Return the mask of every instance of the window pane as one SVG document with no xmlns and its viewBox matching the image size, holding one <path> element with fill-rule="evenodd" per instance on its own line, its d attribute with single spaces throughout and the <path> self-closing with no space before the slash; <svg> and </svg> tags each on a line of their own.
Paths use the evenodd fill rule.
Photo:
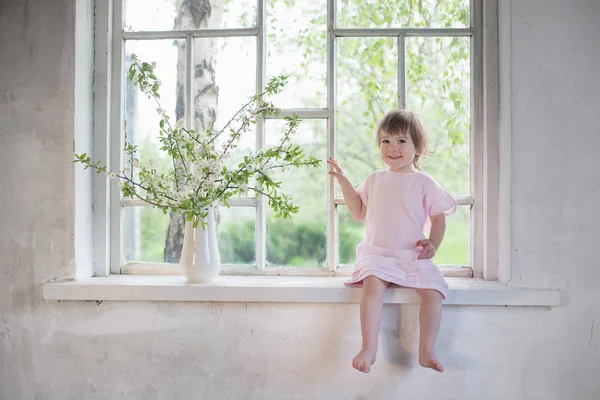
<svg viewBox="0 0 600 400">
<path fill-rule="evenodd" d="M 283 181 L 282 190 L 293 198 L 293 204 L 300 207 L 298 214 L 293 214 L 291 219 L 274 218 L 274 213 L 269 209 L 267 215 L 267 260 L 270 265 L 301 266 L 313 267 L 325 264 L 326 254 L 326 193 L 327 175 L 324 162 L 319 169 L 310 168 L 292 169 L 283 172 L 279 171 L 272 174 L 272 179 Z M 303 120 L 300 125 L 297 133 L 292 139 L 292 143 L 301 145 L 307 155 L 312 155 L 324 161 L 326 154 L 326 120 Z M 284 121 L 278 120 L 268 120 L 266 124 L 267 146 L 271 147 L 279 144 L 282 136 Z"/>
<path fill-rule="evenodd" d="M 348 209 L 344 204 L 337 207 L 338 213 L 339 241 L 339 264 L 348 265 L 354 265 L 356 261 L 356 246 L 363 240 L 365 233 L 365 229 L 364 222 L 360 221 L 355 221 Z"/>
<path fill-rule="evenodd" d="M 402 0 L 337 0 L 337 27 L 344 28 L 404 28 L 408 27 L 415 28 L 462 28 L 469 27 L 470 23 L 469 0 L 426 0 L 417 2 Z"/>
<path fill-rule="evenodd" d="M 248 103 L 250 99 L 256 92 L 256 39 L 252 37 L 241 37 L 237 38 L 225 38 L 195 39 L 195 68 L 194 125 L 196 130 L 203 131 L 209 128 L 214 123 L 215 129 L 222 130 L 244 104 Z M 236 165 L 243 159 L 243 155 L 255 149 L 256 135 L 255 126 L 251 125 L 250 129 L 241 136 L 238 147 L 232 150 L 226 164 L 229 168 Z M 217 141 L 217 148 L 226 143 L 230 136 L 229 128 L 236 130 L 240 125 L 234 121 L 221 135 Z"/>
<path fill-rule="evenodd" d="M 434 154 L 424 160 L 423 169 L 430 173 L 454 195 L 470 195 L 470 117 L 471 113 L 470 96 L 471 89 L 470 70 L 470 38 L 454 37 L 456 38 L 407 38 L 407 108 L 419 113 L 428 129 L 429 143 Z"/>
<path fill-rule="evenodd" d="M 255 264 L 256 250 L 255 230 L 256 208 L 252 207 L 219 207 L 219 221 L 218 230 L 219 246 L 222 264 Z"/>
<path fill-rule="evenodd" d="M 398 67 L 396 38 L 339 38 L 338 43 L 337 87 L 338 101 L 338 159 L 352 183 L 357 186 L 373 171 L 383 166 L 376 143 L 374 132 L 377 123 L 387 111 L 397 108 Z M 341 188 L 336 183 L 338 196 L 341 197 Z"/>
<path fill-rule="evenodd" d="M 327 96 L 326 71 L 326 3 L 322 1 L 277 1 L 267 0 L 267 58 L 266 73 L 268 78 L 281 75 L 289 76 L 288 83 L 282 92 L 275 98 L 274 103 L 276 107 L 285 108 L 325 108 Z"/>
<path fill-rule="evenodd" d="M 434 261 L 437 265 L 456 265 L 469 266 L 470 234 L 470 206 L 459 206 L 455 214 L 446 217 L 447 228 L 440 248 L 436 254 Z"/>
<path fill-rule="evenodd" d="M 208 0 L 194 1 L 172 0 L 125 0 L 124 31 L 154 31 L 235 28 L 246 28 L 256 26 L 256 0 Z"/>
<path fill-rule="evenodd" d="M 124 72 L 125 86 L 124 106 L 125 136 L 126 141 L 138 145 L 140 162 L 145 163 L 150 159 L 154 160 L 158 171 L 163 172 L 172 167 L 171 159 L 165 152 L 158 150 L 161 146 L 158 140 L 160 118 L 156 107 L 162 107 L 170 117 L 173 125 L 176 120 L 184 118 L 184 103 L 185 82 L 183 78 L 185 69 L 185 41 L 177 40 L 156 40 L 142 41 L 135 40 L 125 42 L 125 68 Z M 156 62 L 155 74 L 161 82 L 159 92 L 161 97 L 158 101 L 145 95 L 128 80 L 128 70 L 131 63 L 131 54 L 136 54 L 143 62 Z M 178 59 L 178 55 L 182 55 L 182 60 Z"/>
<path fill-rule="evenodd" d="M 123 258 L 124 264 L 131 262 L 155 262 L 160 263 L 164 262 L 164 251 L 166 234 L 170 219 L 168 214 L 164 214 L 161 210 L 150 207 L 123 207 L 124 232 L 123 247 Z"/>
<path fill-rule="evenodd" d="M 133 262 L 155 262 L 160 263 L 164 262 L 164 250 L 167 230 L 169 223 L 169 214 L 165 214 L 160 210 L 150 207 L 124 207 L 124 236 L 123 247 L 124 263 Z M 255 217 L 256 209 L 252 207 L 219 207 L 219 223 L 217 229 L 221 259 L 223 264 L 255 264 Z"/>
</svg>

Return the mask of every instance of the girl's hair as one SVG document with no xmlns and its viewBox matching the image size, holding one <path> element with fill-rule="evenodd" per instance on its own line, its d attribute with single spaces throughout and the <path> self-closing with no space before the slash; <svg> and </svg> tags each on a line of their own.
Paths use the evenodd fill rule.
<svg viewBox="0 0 600 400">
<path fill-rule="evenodd" d="M 427 135 L 425 128 L 417 115 L 413 112 L 405 110 L 394 110 L 387 113 L 378 124 L 376 134 L 378 148 L 381 143 L 381 135 L 384 133 L 391 135 L 398 135 L 403 133 L 410 137 L 415 147 L 416 152 L 413 164 L 417 171 L 421 169 L 418 163 L 420 156 L 425 155 L 429 155 Z"/>
</svg>

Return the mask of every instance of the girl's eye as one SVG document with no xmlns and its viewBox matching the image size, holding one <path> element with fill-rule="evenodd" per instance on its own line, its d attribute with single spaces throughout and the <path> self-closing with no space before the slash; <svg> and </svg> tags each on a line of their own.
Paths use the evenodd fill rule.
<svg viewBox="0 0 600 400">
<path fill-rule="evenodd" d="M 389 143 L 389 140 L 385 139 L 381 142 L 384 143 Z"/>
</svg>

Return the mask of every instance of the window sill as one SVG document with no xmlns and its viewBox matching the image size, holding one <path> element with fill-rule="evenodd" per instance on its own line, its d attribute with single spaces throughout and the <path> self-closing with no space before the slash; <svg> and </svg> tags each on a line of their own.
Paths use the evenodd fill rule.
<svg viewBox="0 0 600 400">
<path fill-rule="evenodd" d="M 203 284 L 190 284 L 180 275 L 113 275 L 106 277 L 95 277 L 77 281 L 49 282 L 43 286 L 43 299 L 50 301 L 84 301 L 88 300 L 131 301 L 203 301 L 226 302 L 279 302 L 302 303 L 356 303 L 360 301 L 361 289 L 357 287 L 347 287 L 342 284 L 346 277 L 293 277 L 271 276 L 221 276 L 211 282 Z M 449 295 L 443 304 L 450 305 L 534 306 L 559 306 L 561 302 L 561 290 L 551 289 L 513 288 L 502 283 L 473 279 L 447 278 L 450 288 Z M 420 302 L 415 290 L 395 287 L 387 291 L 383 302 L 397 304 L 414 304 Z"/>
</svg>

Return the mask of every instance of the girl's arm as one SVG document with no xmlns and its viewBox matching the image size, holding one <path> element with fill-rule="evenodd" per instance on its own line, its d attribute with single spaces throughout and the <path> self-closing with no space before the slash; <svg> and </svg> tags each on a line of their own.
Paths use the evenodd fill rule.
<svg viewBox="0 0 600 400">
<path fill-rule="evenodd" d="M 329 174 L 337 178 L 338 182 L 341 186 L 346 205 L 352 216 L 357 221 L 364 221 L 366 214 L 366 207 L 352 184 L 347 177 L 345 173 L 336 160 L 330 157 L 327 161 L 331 166 L 332 168 L 329 172 Z"/>
<path fill-rule="evenodd" d="M 443 239 L 445 233 L 446 227 L 446 218 L 444 213 L 432 216 L 430 216 L 431 226 L 429 240 L 435 248 L 435 250 L 439 249 Z"/>
<path fill-rule="evenodd" d="M 364 221 L 366 214 L 366 207 L 355 189 L 349 180 L 346 178 L 345 180 L 337 179 L 342 189 L 344 200 L 345 198 L 346 205 L 351 214 L 356 221 Z"/>
<path fill-rule="evenodd" d="M 446 228 L 446 218 L 444 213 L 441 214 L 430 216 L 431 226 L 430 232 L 428 240 L 421 240 L 417 241 L 416 245 L 421 247 L 420 253 L 417 259 L 428 259 L 433 258 L 443 239 Z"/>
</svg>

